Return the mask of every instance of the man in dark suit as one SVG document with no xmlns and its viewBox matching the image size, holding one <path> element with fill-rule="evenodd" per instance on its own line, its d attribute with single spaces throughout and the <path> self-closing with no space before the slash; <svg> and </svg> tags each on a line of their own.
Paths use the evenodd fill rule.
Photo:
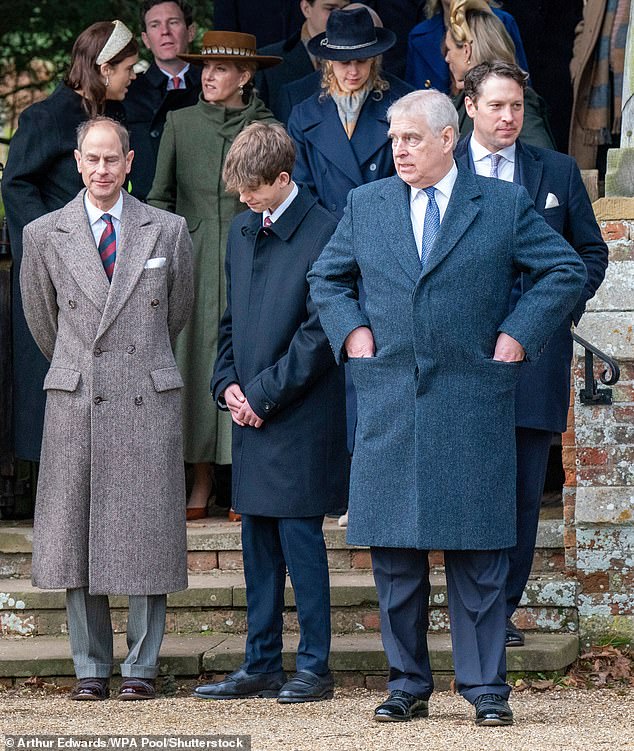
<svg viewBox="0 0 634 751">
<path fill-rule="evenodd" d="M 308 40 L 326 30 L 326 23 L 331 10 L 344 8 L 350 0 L 299 0 L 298 4 L 305 19 L 301 28 L 284 41 L 259 48 L 262 55 L 282 56 L 282 63 L 269 69 L 261 70 L 256 77 L 256 86 L 260 96 L 277 118 L 285 122 L 289 113 L 283 112 L 280 96 L 284 86 L 309 75 L 319 68 L 319 61 L 307 51 L 306 44 Z"/>
<path fill-rule="evenodd" d="M 608 261 L 608 250 L 603 240 L 577 165 L 572 158 L 551 150 L 524 145 L 518 139 L 523 119 L 523 99 L 527 76 L 518 66 L 500 62 L 482 64 L 470 70 L 465 79 L 465 102 L 468 115 L 473 119 L 474 133 L 457 145 L 456 160 L 479 174 L 517 183 L 524 186 L 534 202 L 537 212 L 572 245 L 586 266 L 587 280 L 582 293 L 570 315 L 554 333 L 539 361 L 525 365 L 519 380 L 516 395 L 517 497 L 517 544 L 510 552 L 510 566 L 507 584 L 507 646 L 523 646 L 525 637 L 510 620 L 519 603 L 531 569 L 550 445 L 554 434 L 566 431 L 570 386 L 570 366 L 572 351 L 571 323 L 578 324 L 588 300 L 593 297 L 604 277 Z M 514 288 L 510 303 L 513 308 L 532 285 L 523 274 Z"/>
<path fill-rule="evenodd" d="M 135 157 L 130 175 L 132 194 L 141 200 L 145 200 L 152 184 L 160 141 L 168 111 L 196 104 L 200 93 L 200 69 L 196 66 L 191 67 L 177 56 L 185 53 L 196 32 L 191 6 L 184 0 L 146 0 L 141 4 L 142 40 L 154 58 L 148 70 L 131 84 L 124 102 L 125 113 Z"/>
<path fill-rule="evenodd" d="M 397 175 L 351 190 L 343 219 L 308 276 L 322 324 L 338 361 L 348 357 L 357 391 L 358 421 L 350 484 L 348 544 L 370 546 L 381 616 L 381 635 L 389 666 L 389 698 L 374 710 L 377 721 L 402 721 L 427 714 L 433 683 L 427 645 L 430 549 L 444 550 L 457 691 L 475 707 L 477 725 L 509 725 L 513 721 L 506 678 L 505 643 L 505 586 L 509 560 L 505 549 L 515 544 L 514 388 L 524 359 L 535 360 L 559 322 L 569 315 L 584 285 L 585 269 L 574 250 L 536 213 L 524 188 L 483 178 L 455 165 L 453 154 L 458 132 L 457 113 L 447 95 L 431 90 L 411 92 L 393 104 L 387 114 Z M 535 283 L 510 313 L 508 300 L 519 271 L 525 271 Z M 366 294 L 365 308 L 359 305 L 357 286 L 362 277 Z"/>
</svg>

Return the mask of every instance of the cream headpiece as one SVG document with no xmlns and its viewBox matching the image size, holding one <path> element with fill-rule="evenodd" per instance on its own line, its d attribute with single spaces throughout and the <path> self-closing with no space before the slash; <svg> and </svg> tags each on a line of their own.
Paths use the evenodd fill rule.
<svg viewBox="0 0 634 751">
<path fill-rule="evenodd" d="M 114 29 L 96 59 L 96 64 L 100 65 L 107 62 L 113 58 L 126 47 L 133 37 L 132 32 L 120 20 L 116 20 L 112 22 Z"/>
</svg>

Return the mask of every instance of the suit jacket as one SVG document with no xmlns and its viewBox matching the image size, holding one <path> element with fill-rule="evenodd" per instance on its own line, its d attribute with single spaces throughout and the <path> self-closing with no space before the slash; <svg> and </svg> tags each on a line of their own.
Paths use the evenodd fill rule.
<svg viewBox="0 0 634 751">
<path fill-rule="evenodd" d="M 603 280 L 608 262 L 608 249 L 603 239 L 577 165 L 572 158 L 554 151 L 529 146 L 518 140 L 516 144 L 516 182 L 525 187 L 534 203 L 536 210 L 552 228 L 564 237 L 576 251 L 585 265 L 587 274 L 586 284 L 569 317 L 555 331 L 538 361 L 525 366 L 519 380 L 516 395 L 516 422 L 518 426 L 558 432 L 566 432 L 570 390 L 570 367 L 573 343 L 570 328 L 571 323 L 578 324 L 588 300 L 592 298 Z M 455 155 L 458 162 L 474 171 L 468 139 L 459 142 Z M 532 287 L 530 280 L 523 274 L 515 286 L 511 299 L 511 309 L 517 304 L 522 294 Z M 559 206 L 546 208 L 548 195 L 556 196 Z"/>
<path fill-rule="evenodd" d="M 139 76 L 131 83 L 124 102 L 127 124 L 130 132 L 131 148 L 136 152 L 129 178 L 132 188 L 132 194 L 141 200 L 146 200 L 153 182 L 160 142 L 168 112 L 195 105 L 201 93 L 200 66 L 191 65 L 185 76 L 186 88 L 167 91 L 168 79 L 153 62 L 145 73 Z"/>
<path fill-rule="evenodd" d="M 530 361 L 537 358 L 560 321 L 569 316 L 585 282 L 585 267 L 573 249 L 535 211 L 523 187 L 480 177 L 460 167 L 447 210 L 426 264 L 422 271 L 410 220 L 410 188 L 396 176 L 352 190 L 336 232 L 309 274 L 311 293 L 336 357 L 342 358 L 345 339 L 358 326 L 369 326 L 375 335 L 376 357 L 349 359 L 357 391 L 358 425 L 351 474 L 348 537 L 349 544 L 426 549 L 497 549 L 515 544 L 515 498 L 514 391 L 523 363 L 505 363 L 491 360 L 499 331 L 521 342 Z M 510 313 L 508 302 L 514 283 L 522 269 L 536 282 Z M 365 310 L 360 308 L 356 288 L 360 276 L 366 292 Z"/>
<path fill-rule="evenodd" d="M 270 229 L 262 229 L 262 215 L 247 211 L 235 217 L 228 237 L 226 262 L 227 308 L 220 323 L 218 352 L 211 386 L 216 401 L 229 384 L 238 382 L 255 412 L 266 422 L 258 429 L 233 425 L 233 508 L 240 513 L 281 517 L 315 516 L 346 507 L 348 468 L 343 370 L 336 363 L 309 293 L 306 274 L 335 229 L 336 222 L 305 187 Z"/>
<path fill-rule="evenodd" d="M 114 275 L 109 284 L 86 216 L 83 191 L 66 206 L 31 223 L 25 228 L 23 260 L 20 277 L 26 318 L 34 338 L 50 365 L 44 384 L 47 396 L 45 426 L 34 523 L 33 582 L 41 588 L 71 588 L 88 586 L 92 594 L 157 594 L 187 588 L 185 510 L 180 391 L 183 383 L 173 356 L 172 346 L 192 307 L 191 243 L 184 219 L 144 205 L 125 193 Z M 164 258 L 163 266 L 146 267 L 149 258 Z"/>
<path fill-rule="evenodd" d="M 294 175 L 295 180 L 310 187 L 322 204 L 338 218 L 342 216 L 347 195 L 352 188 L 394 174 L 391 144 L 387 136 L 388 126 L 386 112 L 391 103 L 410 91 L 410 87 L 395 77 L 385 74 L 390 86 L 379 101 L 369 94 L 362 108 L 351 140 L 346 134 L 340 121 L 336 106 L 331 97 L 321 100 L 318 92 L 294 108 L 288 122 L 288 131 L 295 142 L 297 151 Z"/>
<path fill-rule="evenodd" d="M 448 94 L 451 90 L 451 77 L 442 52 L 443 43 L 446 30 L 444 25 L 443 14 L 440 12 L 416 26 L 409 33 L 406 71 L 405 78 L 414 88 L 434 88 Z M 514 42 L 517 62 L 522 69 L 528 71 L 528 64 L 517 24 L 510 14 L 497 8 L 491 9 L 502 23 Z"/>
<path fill-rule="evenodd" d="M 259 71 L 256 77 L 256 87 L 260 97 L 279 121 L 286 122 L 290 109 L 285 115 L 282 97 L 282 90 L 288 84 L 316 72 L 304 44 L 301 39 L 300 31 L 285 41 L 264 47 L 259 52 L 264 55 L 282 56 L 283 62 L 278 65 Z"/>
</svg>

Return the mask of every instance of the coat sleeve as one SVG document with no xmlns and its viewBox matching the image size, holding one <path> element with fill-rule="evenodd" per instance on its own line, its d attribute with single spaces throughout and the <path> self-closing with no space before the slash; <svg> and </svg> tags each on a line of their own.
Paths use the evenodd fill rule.
<svg viewBox="0 0 634 751">
<path fill-rule="evenodd" d="M 194 298 L 193 268 L 192 259 L 192 244 L 185 220 L 179 217 L 179 227 L 169 272 L 168 305 L 168 327 L 172 349 L 174 349 L 177 335 L 185 325 L 192 311 Z"/>
<path fill-rule="evenodd" d="M 211 382 L 212 397 L 220 409 L 227 409 L 223 394 L 225 390 L 230 384 L 239 382 L 235 366 L 233 343 L 232 324 L 231 283 L 231 233 L 227 245 L 225 260 L 226 290 L 227 306 L 223 314 L 219 325 L 218 344 L 218 349 Z"/>
<path fill-rule="evenodd" d="M 48 361 L 52 361 L 56 340 L 58 327 L 57 323 L 58 311 L 56 296 L 56 291 L 41 253 L 32 229 L 27 226 L 24 231 L 23 238 L 23 255 L 20 272 L 20 284 L 24 314 L 31 333 L 39 348 Z"/>
<path fill-rule="evenodd" d="M 542 352 L 549 338 L 560 324 L 570 315 L 581 294 L 586 278 L 585 266 L 577 253 L 536 211 L 525 189 L 521 188 L 516 192 L 513 229 L 513 261 L 518 271 L 527 273 L 533 283 L 532 287 L 523 294 L 514 309 L 500 325 L 497 331 L 506 333 L 521 343 L 529 361 L 535 360 Z"/>
<path fill-rule="evenodd" d="M 320 323 L 317 309 L 308 290 L 305 305 L 307 315 L 293 336 L 285 354 L 276 362 L 262 371 L 244 387 L 244 393 L 256 414 L 263 419 L 271 417 L 303 396 L 313 383 L 335 364 L 333 356 L 328 340 Z M 331 234 L 333 227 L 328 225 L 315 240 L 316 254 L 323 248 Z"/>
<path fill-rule="evenodd" d="M 345 212 L 332 237 L 308 274 L 312 298 L 317 308 L 322 326 L 328 337 L 337 363 L 345 359 L 344 342 L 350 332 L 361 326 L 370 326 L 369 320 L 359 304 L 358 285 L 360 270 L 355 257 L 354 190 L 348 196 Z"/>
<path fill-rule="evenodd" d="M 176 148 L 175 131 L 171 111 L 167 117 L 160 143 L 157 159 L 157 164 L 153 182 L 147 200 L 150 205 L 175 213 L 177 194 L 176 171 Z"/>
<path fill-rule="evenodd" d="M 565 237 L 577 252 L 585 265 L 587 274 L 586 282 L 582 292 L 572 312 L 572 320 L 576 326 L 583 315 L 587 303 L 595 294 L 605 276 L 608 263 L 608 248 L 602 237 L 591 203 L 576 163 L 572 159 L 569 180 Z"/>
</svg>

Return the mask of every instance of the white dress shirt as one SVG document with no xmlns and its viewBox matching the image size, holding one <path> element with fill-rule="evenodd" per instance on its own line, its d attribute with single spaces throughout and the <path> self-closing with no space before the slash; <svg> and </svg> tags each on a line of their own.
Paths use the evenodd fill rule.
<svg viewBox="0 0 634 751">
<path fill-rule="evenodd" d="M 268 216 L 273 224 L 276 222 L 297 196 L 299 192 L 298 186 L 293 182 L 293 187 L 289 195 L 272 213 L 267 209 L 265 209 L 262 215 L 262 222 L 264 225 L 264 221 Z"/>
<path fill-rule="evenodd" d="M 426 193 L 420 188 L 410 187 L 410 214 L 411 222 L 417 249 L 420 258 L 422 251 L 422 242 L 424 223 L 428 200 Z M 435 189 L 435 199 L 439 209 L 440 221 L 442 223 L 455 182 L 458 174 L 455 162 L 453 162 L 451 169 L 443 178 L 434 185 Z"/>
<path fill-rule="evenodd" d="M 98 208 L 89 200 L 87 190 L 84 196 L 84 203 L 92 233 L 94 237 L 96 246 L 98 248 L 102 233 L 107 224 L 101 218 L 103 214 L 107 213 L 111 215 L 117 244 L 117 248 L 120 235 L 121 223 L 121 216 L 123 205 L 123 198 L 121 192 L 117 201 L 112 208 L 107 211 Z"/>
<path fill-rule="evenodd" d="M 174 90 L 174 85 L 173 78 L 178 77 L 180 78 L 180 83 L 179 90 L 183 90 L 187 88 L 187 84 L 185 76 L 186 73 L 189 69 L 190 65 L 188 62 L 181 70 L 178 74 L 174 74 L 163 69 L 159 68 L 164 75 L 168 78 L 167 87 L 167 91 Z"/>
<path fill-rule="evenodd" d="M 491 152 L 479 143 L 473 134 L 468 142 L 476 173 L 481 176 L 490 177 L 491 169 Z M 501 158 L 498 165 L 498 178 L 509 182 L 513 182 L 515 169 L 515 157 L 516 147 L 514 142 L 512 145 L 496 152 Z"/>
</svg>

